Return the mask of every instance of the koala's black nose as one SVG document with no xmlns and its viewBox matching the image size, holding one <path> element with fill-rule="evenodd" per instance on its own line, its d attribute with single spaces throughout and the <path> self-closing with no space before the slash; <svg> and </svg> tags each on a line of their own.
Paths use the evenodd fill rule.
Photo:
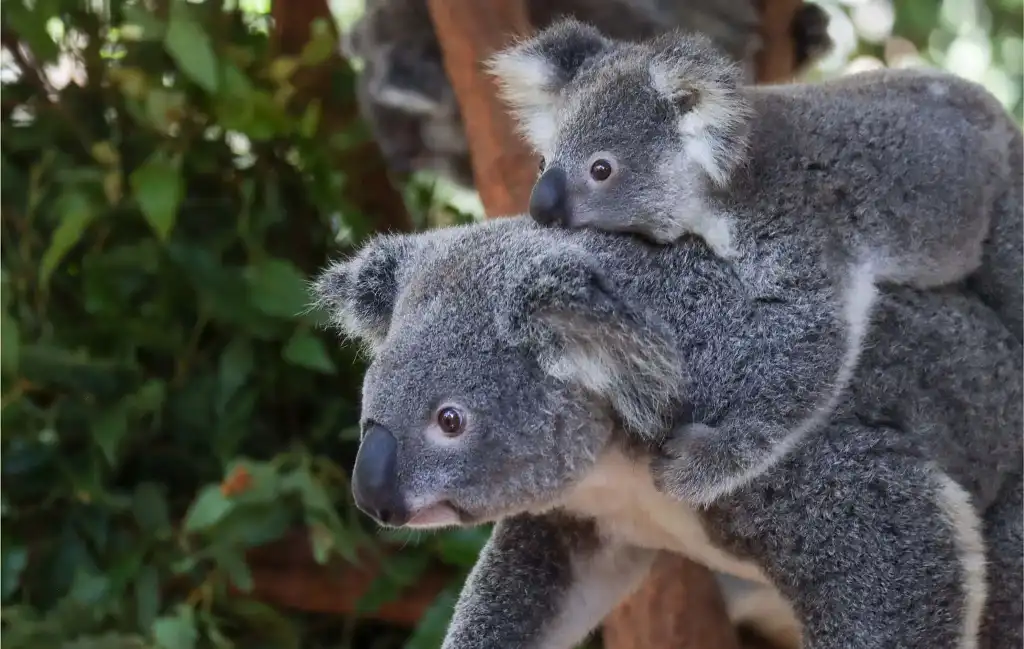
<svg viewBox="0 0 1024 649">
<path fill-rule="evenodd" d="M 404 500 L 399 492 L 397 477 L 397 442 L 393 434 L 387 429 L 374 423 L 363 437 L 356 457 L 352 481 L 353 497 L 358 508 L 384 525 L 402 526 L 407 520 L 408 514 Z"/>
<path fill-rule="evenodd" d="M 567 225 L 568 215 L 568 196 L 567 177 L 564 171 L 557 167 L 549 167 L 537 180 L 531 194 L 529 205 L 529 213 L 536 222 L 542 225 Z"/>
</svg>

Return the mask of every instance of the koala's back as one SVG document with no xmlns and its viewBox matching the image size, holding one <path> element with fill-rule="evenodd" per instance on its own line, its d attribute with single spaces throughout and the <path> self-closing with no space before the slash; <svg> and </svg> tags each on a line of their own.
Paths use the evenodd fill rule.
<svg viewBox="0 0 1024 649">
<path fill-rule="evenodd" d="M 652 245 L 638 237 L 581 230 L 553 230 L 538 226 L 524 216 L 433 234 L 440 254 L 476 268 L 457 272 L 498 304 L 505 298 L 500 277 L 547 249 L 577 245 L 595 256 L 618 296 L 661 319 L 675 335 L 680 357 L 685 359 L 688 380 L 683 389 L 697 421 L 713 421 L 736 404 L 771 389 L 777 402 L 798 402 L 805 383 L 785 380 L 790 371 L 802 380 L 813 365 L 822 341 L 804 338 L 807 328 L 801 323 L 772 319 L 773 310 L 764 308 L 760 297 L 751 295 L 743 281 L 697 237 L 685 238 L 671 246 Z M 971 492 L 981 510 L 989 506 L 1008 475 L 1019 475 L 1024 447 L 1024 352 L 994 312 L 973 296 L 956 290 L 920 291 L 902 286 L 882 290 L 859 365 L 835 415 L 891 426 L 908 452 L 938 465 Z M 821 305 L 809 300 L 807 318 Z M 437 278 L 437 290 L 447 291 L 444 278 Z"/>
<path fill-rule="evenodd" d="M 905 444 L 916 454 L 935 462 L 973 494 L 982 509 L 992 502 L 1007 473 L 1019 473 L 1024 449 L 1024 358 L 1021 345 L 992 311 L 974 297 L 954 290 L 920 291 L 903 286 L 882 290 L 859 365 L 839 409 L 841 414 L 892 424 L 906 435 Z M 714 416 L 728 409 L 731 403 L 765 389 L 778 390 L 776 399 L 795 401 L 802 384 L 780 381 L 778 374 L 797 364 L 801 375 L 814 360 L 812 343 L 805 353 L 799 331 L 805 331 L 802 325 L 764 319 L 757 298 L 748 294 L 742 282 L 697 239 L 685 239 L 673 246 L 653 246 L 631 236 L 611 236 L 579 231 L 566 238 L 592 250 L 603 263 L 607 275 L 631 302 L 658 313 L 676 334 L 691 377 L 688 394 L 693 400 L 695 417 Z"/>
<path fill-rule="evenodd" d="M 757 240 L 769 232 L 779 244 L 789 232 L 803 245 L 811 245 L 843 262 L 847 256 L 871 260 L 882 280 L 931 287 L 962 279 L 978 267 L 1000 192 L 1008 185 L 1021 185 L 1021 179 L 1012 177 L 1010 160 L 1019 130 L 989 93 L 977 85 L 950 75 L 920 70 L 891 70 L 853 75 L 828 82 L 747 89 L 755 111 L 748 164 L 738 171 L 722 199 L 737 216 L 737 227 L 755 229 L 740 239 Z"/>
</svg>

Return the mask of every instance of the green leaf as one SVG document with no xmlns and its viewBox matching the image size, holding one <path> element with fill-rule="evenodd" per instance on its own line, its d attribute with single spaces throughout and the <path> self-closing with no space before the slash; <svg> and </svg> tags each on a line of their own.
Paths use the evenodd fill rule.
<svg viewBox="0 0 1024 649">
<path fill-rule="evenodd" d="M 43 256 L 40 266 L 40 283 L 44 285 L 48 284 L 50 277 L 60 262 L 72 247 L 80 241 L 87 227 L 94 219 L 96 214 L 88 198 L 82 193 L 73 191 L 62 195 L 57 209 L 61 216 L 60 223 L 54 232 L 49 245 Z"/>
<path fill-rule="evenodd" d="M 161 241 L 166 241 L 174 225 L 179 205 L 184 193 L 184 186 L 179 165 L 174 163 L 161 153 L 157 151 L 145 163 L 131 174 L 130 182 L 138 205 L 152 228 Z"/>
<path fill-rule="evenodd" d="M 184 114 L 186 99 L 184 93 L 172 91 L 160 88 L 155 88 L 146 93 L 145 100 L 146 117 L 153 126 L 163 133 L 169 132 L 171 125 L 179 123 Z"/>
<path fill-rule="evenodd" d="M 249 286 L 252 304 L 264 314 L 279 317 L 292 318 L 297 316 L 307 308 L 309 301 L 309 295 L 305 277 L 291 262 L 281 259 L 271 258 L 246 269 L 246 279 Z"/>
<path fill-rule="evenodd" d="M 307 330 L 297 330 L 285 346 L 282 353 L 283 359 L 294 365 L 329 374 L 336 374 L 336 368 L 322 340 Z"/>
<path fill-rule="evenodd" d="M 28 45 L 33 57 L 43 63 L 52 63 L 57 60 L 59 53 L 59 47 L 47 30 L 46 24 L 49 17 L 49 12 L 26 8 L 26 3 L 21 2 L 17 3 L 3 3 L 5 23 L 9 22 L 17 34 Z"/>
<path fill-rule="evenodd" d="M 165 539 L 170 537 L 171 526 L 167 503 L 160 486 L 152 482 L 143 482 L 136 487 L 132 504 L 135 519 L 140 529 L 159 539 Z"/>
<path fill-rule="evenodd" d="M 334 32 L 323 18 L 318 18 L 311 24 L 311 37 L 303 48 L 300 57 L 301 63 L 306 66 L 315 66 L 327 60 L 337 49 L 337 44 Z"/>
<path fill-rule="evenodd" d="M 161 649 L 194 649 L 198 638 L 198 634 L 193 610 L 187 606 L 179 605 L 175 616 L 162 616 L 155 621 L 152 627 L 152 632 L 154 640 Z"/>
<path fill-rule="evenodd" d="M 214 555 L 215 559 L 219 567 L 226 573 L 233 584 L 241 591 L 247 593 L 251 592 L 254 584 L 251 572 L 245 560 L 244 553 L 234 548 L 226 547 L 219 547 Z"/>
<path fill-rule="evenodd" d="M 164 381 L 160 379 L 150 379 L 130 397 L 130 403 L 132 414 L 136 416 L 144 414 L 149 414 L 157 411 L 163 406 L 166 393 L 166 385 Z"/>
<path fill-rule="evenodd" d="M 223 495 L 219 485 L 209 485 L 202 490 L 189 509 L 185 521 L 185 530 L 191 532 L 200 531 L 211 527 L 221 520 L 232 510 L 234 503 Z"/>
<path fill-rule="evenodd" d="M 459 528 L 446 531 L 436 537 L 436 549 L 442 561 L 449 564 L 461 567 L 470 567 L 476 563 L 479 553 L 489 537 L 491 530 L 487 527 L 478 527 L 474 528 Z"/>
<path fill-rule="evenodd" d="M 262 504 L 248 504 L 237 507 L 216 526 L 216 538 L 218 542 L 228 544 L 240 544 L 251 547 L 265 544 L 280 538 L 293 524 L 293 513 L 286 502 L 273 502 Z"/>
<path fill-rule="evenodd" d="M 299 134 L 307 138 L 311 138 L 315 136 L 320 122 L 322 110 L 320 99 L 313 98 L 308 104 L 299 122 L 298 129 Z"/>
<path fill-rule="evenodd" d="M 259 601 L 237 597 L 233 597 L 223 602 L 231 614 L 241 619 L 244 627 L 256 631 L 259 637 L 264 640 L 266 646 L 278 649 L 298 649 L 302 646 L 301 637 L 293 622 L 280 611 Z"/>
<path fill-rule="evenodd" d="M 155 565 L 144 565 L 139 573 L 134 584 L 137 623 L 140 629 L 151 628 L 159 612 L 161 596 L 160 590 L 159 575 Z"/>
<path fill-rule="evenodd" d="M 403 649 L 436 649 L 441 646 L 449 623 L 453 614 L 458 595 L 456 589 L 450 586 L 439 594 L 423 614 L 413 632 L 403 645 Z"/>
<path fill-rule="evenodd" d="M 185 8 L 174 10 L 185 3 L 176 2 L 172 4 L 170 20 L 164 40 L 166 50 L 175 61 L 179 69 L 207 92 L 216 93 L 218 86 L 218 72 L 217 59 L 210 39 L 199 23 L 193 20 Z"/>
<path fill-rule="evenodd" d="M 106 575 L 80 568 L 76 573 L 69 595 L 72 600 L 84 606 L 96 605 L 108 592 L 109 581 Z"/>
<path fill-rule="evenodd" d="M 409 554 L 391 557 L 387 563 L 382 565 L 382 569 L 357 602 L 356 607 L 358 613 L 363 614 L 375 611 L 383 604 L 396 600 L 405 588 L 416 582 L 427 568 L 430 556 L 423 554 Z"/>
<path fill-rule="evenodd" d="M 141 33 L 136 37 L 140 40 L 162 40 L 166 32 L 166 26 L 154 12 L 136 4 L 132 4 L 123 7 L 124 16 L 126 25 L 132 25 L 138 28 Z"/>
<path fill-rule="evenodd" d="M 12 547 L 10 543 L 4 543 L 2 558 L 2 566 L 0 566 L 0 581 L 2 581 L 2 598 L 4 602 L 18 590 L 23 572 L 28 564 L 28 549 L 19 545 Z"/>
<path fill-rule="evenodd" d="M 0 315 L 0 366 L 5 374 L 12 375 L 17 374 L 20 344 L 20 339 L 18 325 L 14 319 L 6 314 Z"/>
<path fill-rule="evenodd" d="M 254 363 L 252 346 L 250 342 L 243 338 L 234 338 L 227 346 L 221 356 L 218 369 L 219 393 L 219 402 L 221 411 L 241 387 L 245 385 L 251 375 Z"/>
<path fill-rule="evenodd" d="M 324 565 L 327 561 L 330 552 L 335 546 L 335 535 L 331 533 L 330 529 L 321 523 L 313 522 L 306 527 L 308 527 L 312 550 L 315 561 L 319 564 Z M 354 559 L 354 555 L 345 558 Z"/>
<path fill-rule="evenodd" d="M 91 427 L 92 438 L 102 452 L 110 466 L 116 466 L 118 458 L 118 452 L 122 440 L 126 437 L 128 430 L 128 416 L 127 409 L 121 405 L 108 408 Z"/>
</svg>

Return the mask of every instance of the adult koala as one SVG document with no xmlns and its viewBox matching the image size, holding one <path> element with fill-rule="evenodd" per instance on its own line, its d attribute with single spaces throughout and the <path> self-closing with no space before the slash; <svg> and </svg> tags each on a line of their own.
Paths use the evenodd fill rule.
<svg viewBox="0 0 1024 649">
<path fill-rule="evenodd" d="M 359 106 L 395 177 L 402 178 L 420 169 L 438 173 L 470 189 L 473 185 L 468 143 L 456 98 L 445 71 L 440 47 L 425 0 L 367 0 L 364 15 L 344 34 L 343 49 L 346 56 L 359 58 L 365 63 L 356 88 Z M 676 27 L 704 33 L 752 74 L 754 56 L 761 46 L 757 2 L 749 0 L 527 0 L 526 9 L 531 26 L 541 28 L 564 16 L 573 16 L 595 26 L 613 38 L 642 40 Z M 807 3 L 798 11 L 791 26 L 799 70 L 806 68 L 828 51 L 832 44 L 827 32 L 828 16 L 818 5 Z"/>
<path fill-rule="evenodd" d="M 711 424 L 757 387 L 781 355 L 799 356 L 807 343 L 773 318 L 772 296 L 751 296 L 737 274 L 696 238 L 655 247 L 631 236 L 543 229 L 522 217 L 410 235 L 377 237 L 350 260 L 333 264 L 318 279 L 315 291 L 343 329 L 366 343 L 373 358 L 364 382 L 361 444 L 352 481 L 357 504 L 382 524 L 423 528 L 499 522 L 462 594 L 444 645 L 445 649 L 569 649 L 593 629 L 610 609 L 642 581 L 657 550 L 676 551 L 723 572 L 768 585 L 787 603 L 807 649 L 991 649 L 1020 646 L 1022 639 L 1022 500 L 1023 348 L 985 305 L 961 292 L 884 289 L 857 375 L 829 421 L 770 471 L 701 510 L 672 499 L 655 488 L 651 470 L 666 421 L 682 417 Z"/>
</svg>

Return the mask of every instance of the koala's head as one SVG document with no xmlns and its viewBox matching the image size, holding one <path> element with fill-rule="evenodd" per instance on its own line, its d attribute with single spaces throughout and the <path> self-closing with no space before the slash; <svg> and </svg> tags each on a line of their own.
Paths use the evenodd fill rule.
<svg viewBox="0 0 1024 649">
<path fill-rule="evenodd" d="M 740 91 L 744 71 L 702 35 L 672 32 L 641 43 L 612 40 L 588 24 L 567 18 L 496 54 L 488 61 L 524 136 L 541 157 L 541 173 L 531 197 L 530 214 L 537 222 L 573 228 L 588 226 L 602 230 L 639 232 L 663 243 L 679 237 L 677 212 L 697 208 L 709 188 L 726 185 L 734 169 L 745 159 L 751 109 Z"/>
<path fill-rule="evenodd" d="M 415 171 L 427 170 L 439 174 L 465 186 L 473 186 L 467 140 L 457 101 L 445 71 L 440 47 L 433 29 L 426 3 L 421 0 L 388 0 L 368 4 L 365 13 L 343 35 L 342 47 L 346 57 L 360 59 L 364 67 L 358 78 L 357 91 L 361 113 L 367 120 L 392 172 L 402 180 Z"/>
<path fill-rule="evenodd" d="M 492 223 L 440 230 L 422 234 L 377 236 L 352 258 L 332 264 L 315 282 L 316 299 L 331 311 L 336 325 L 365 344 L 372 359 L 364 380 L 361 422 L 362 435 L 352 479 L 355 504 L 382 524 L 423 528 L 476 524 L 555 505 L 564 492 L 584 477 L 621 426 L 640 432 L 662 430 L 680 382 L 678 362 L 666 328 L 621 301 L 587 252 L 524 219 L 503 219 Z"/>
</svg>

